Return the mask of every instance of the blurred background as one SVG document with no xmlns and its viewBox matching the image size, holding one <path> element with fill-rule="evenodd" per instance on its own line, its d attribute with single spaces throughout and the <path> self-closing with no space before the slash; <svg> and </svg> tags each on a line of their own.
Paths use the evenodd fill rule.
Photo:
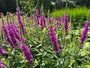
<svg viewBox="0 0 90 68">
<path fill-rule="evenodd" d="M 66 0 L 17 0 L 19 1 L 19 5 L 22 11 L 25 12 L 29 12 L 30 11 L 29 8 L 37 6 L 37 7 L 39 10 L 42 4 L 43 4 L 44 11 L 46 12 L 48 10 L 52 11 L 51 12 L 55 9 L 59 9 L 64 8 L 66 3 L 65 4 Z M 0 0 L 0 12 L 4 12 L 4 13 L 8 11 L 13 12 L 15 12 L 16 8 L 16 0 Z M 68 6 L 68 7 L 73 8 L 78 7 L 79 8 L 85 6 L 88 8 L 90 7 L 90 0 L 67 0 Z M 26 8 L 27 8 L 27 9 L 26 10 Z"/>
<path fill-rule="evenodd" d="M 5 16 L 7 11 L 8 11 L 12 13 L 16 14 L 16 8 L 18 3 L 19 6 L 22 14 L 28 14 L 29 17 L 31 13 L 32 14 L 35 14 L 35 10 L 38 9 L 39 9 L 40 13 L 43 11 L 44 11 L 46 16 L 48 16 L 48 10 L 50 10 L 51 16 L 55 18 L 57 18 L 59 16 L 65 15 L 64 14 L 66 11 L 66 7 L 65 9 L 66 5 L 66 0 L 0 0 L 0 12 L 3 12 Z M 67 12 L 69 19 L 72 18 L 71 20 L 74 26 L 76 26 L 80 24 L 78 23 L 83 23 L 80 25 L 84 25 L 87 20 L 88 12 L 90 5 L 90 0 L 67 0 L 67 5 L 68 9 L 67 7 Z"/>
</svg>

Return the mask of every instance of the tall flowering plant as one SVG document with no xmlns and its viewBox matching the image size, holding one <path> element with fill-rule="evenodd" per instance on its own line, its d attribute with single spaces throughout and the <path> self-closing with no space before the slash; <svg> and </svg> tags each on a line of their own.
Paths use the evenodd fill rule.
<svg viewBox="0 0 90 68">
<path fill-rule="evenodd" d="M 52 41 L 53 46 L 54 44 L 54 49 L 57 53 L 61 53 L 60 52 L 59 50 L 60 50 L 59 46 L 58 41 L 55 34 L 54 28 L 50 26 L 49 28 L 50 32 L 49 31 L 51 41 Z"/>
<path fill-rule="evenodd" d="M 10 44 L 12 48 L 14 48 L 12 39 L 11 39 L 8 28 L 8 25 L 4 25 L 4 22 L 2 25 L 2 28 L 5 33 L 7 40 Z"/>
<path fill-rule="evenodd" d="M 33 67 L 32 64 L 34 61 L 32 59 L 33 57 L 28 47 L 29 46 L 26 46 L 22 45 L 21 48 L 23 52 L 23 55 L 27 58 L 25 58 L 28 62 L 28 63 L 31 67 L 32 68 Z"/>
<path fill-rule="evenodd" d="M 25 34 L 24 23 L 22 21 L 21 17 L 20 8 L 15 9 L 17 10 L 17 14 L 16 12 L 18 20 L 18 21 L 21 26 L 22 32 L 24 36 Z"/>
<path fill-rule="evenodd" d="M 65 12 L 64 19 L 64 25 L 65 35 L 68 35 L 68 14 L 67 16 Z"/>
<path fill-rule="evenodd" d="M 89 29 L 88 28 L 88 24 L 90 23 L 86 23 L 84 27 L 84 29 L 81 36 L 80 41 L 80 47 L 82 47 L 82 45 L 84 42 L 87 36 L 88 31 Z"/>
<path fill-rule="evenodd" d="M 12 48 L 12 49 L 18 46 L 19 45 L 18 40 L 22 43 L 24 43 L 22 42 L 26 40 L 23 38 L 21 38 L 20 33 L 19 34 L 17 26 L 11 23 L 12 24 L 6 25 L 2 24 L 3 31 L 4 31 L 8 42 L 9 42 Z"/>
<path fill-rule="evenodd" d="M 59 16 L 57 19 L 57 27 L 62 24 L 63 17 Z"/>
<path fill-rule="evenodd" d="M 36 10 L 36 16 L 37 24 L 39 24 L 39 12 L 37 8 Z"/>
<path fill-rule="evenodd" d="M 39 19 L 40 23 L 39 21 L 40 27 L 41 28 L 47 27 L 46 24 L 46 20 L 44 14 L 44 12 L 42 12 L 42 15 Z"/>
</svg>

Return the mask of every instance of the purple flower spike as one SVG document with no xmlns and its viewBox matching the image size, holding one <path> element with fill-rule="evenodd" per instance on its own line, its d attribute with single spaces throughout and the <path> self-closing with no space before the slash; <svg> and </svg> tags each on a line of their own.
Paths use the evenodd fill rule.
<svg viewBox="0 0 90 68">
<path fill-rule="evenodd" d="M 20 8 L 15 9 L 17 10 L 17 14 L 16 12 L 18 20 L 18 21 L 21 26 L 23 35 L 27 34 L 26 33 L 24 27 L 24 25 L 21 19 L 21 17 Z"/>
<path fill-rule="evenodd" d="M 84 29 L 81 36 L 80 41 L 80 46 L 83 44 L 87 36 L 88 30 L 89 30 L 88 27 L 88 23 L 86 23 L 84 27 Z"/>
<path fill-rule="evenodd" d="M 44 12 L 42 12 L 42 17 L 39 18 L 40 23 L 39 21 L 40 28 L 42 28 L 46 27 L 47 28 L 46 24 L 46 20 L 44 14 Z"/>
<path fill-rule="evenodd" d="M 65 12 L 64 21 L 64 26 L 65 34 L 68 35 L 68 18 Z"/>
<path fill-rule="evenodd" d="M 57 19 L 57 27 L 62 24 L 63 17 L 59 16 Z"/>
<path fill-rule="evenodd" d="M 52 40 L 52 44 L 54 44 L 54 50 L 58 52 L 56 53 L 60 53 L 59 49 L 60 50 L 57 38 L 56 39 L 54 28 L 50 26 L 49 28 L 50 32 L 49 31 L 51 42 Z"/>
<path fill-rule="evenodd" d="M 37 24 L 39 24 L 39 12 L 37 8 L 36 10 L 36 16 Z"/>
<path fill-rule="evenodd" d="M 21 48 L 23 52 L 23 55 L 27 58 L 25 58 L 31 66 L 31 63 L 35 62 L 33 61 L 32 60 L 33 57 L 29 49 L 28 50 L 28 46 L 24 46 L 24 44 Z"/>
<path fill-rule="evenodd" d="M 16 42 L 18 42 L 15 36 L 15 34 L 12 28 L 12 25 L 9 25 L 10 31 L 9 32 L 12 42 L 14 46 L 14 47 L 18 46 L 18 43 Z"/>
</svg>

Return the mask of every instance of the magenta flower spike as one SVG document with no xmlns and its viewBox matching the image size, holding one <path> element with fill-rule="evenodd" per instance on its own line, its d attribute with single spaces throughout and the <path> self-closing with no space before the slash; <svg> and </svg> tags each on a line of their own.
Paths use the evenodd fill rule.
<svg viewBox="0 0 90 68">
<path fill-rule="evenodd" d="M 59 46 L 58 41 L 55 34 L 54 28 L 50 26 L 49 28 L 50 32 L 49 31 L 51 41 L 52 41 L 53 46 L 54 44 L 54 49 L 57 53 L 61 53 L 60 52 L 59 50 L 60 50 Z"/>
<path fill-rule="evenodd" d="M 37 24 L 39 24 L 39 12 L 37 8 L 36 10 L 36 16 Z"/>
<path fill-rule="evenodd" d="M 68 14 L 67 16 L 65 12 L 64 19 L 64 25 L 65 35 L 68 35 Z"/>
<path fill-rule="evenodd" d="M 8 25 L 6 25 L 2 24 L 3 31 L 4 31 L 8 42 L 9 42 L 12 48 L 14 48 L 13 43 L 13 42 L 9 33 L 9 30 Z"/>
<path fill-rule="evenodd" d="M 35 61 L 32 60 L 33 57 L 28 47 L 29 46 L 26 46 L 22 45 L 21 48 L 22 52 L 23 50 L 23 55 L 24 55 L 26 60 L 27 60 L 29 65 L 32 66 L 31 64 Z"/>
<path fill-rule="evenodd" d="M 17 10 L 17 15 L 18 21 L 21 26 L 23 35 L 27 34 L 26 33 L 24 27 L 24 23 L 22 21 L 21 17 L 20 8 L 15 9 Z"/>
<path fill-rule="evenodd" d="M 47 28 L 46 24 L 46 20 L 44 14 L 44 12 L 42 12 L 42 15 L 39 19 L 40 23 L 39 21 L 40 28 L 42 28 L 46 27 Z"/>
<path fill-rule="evenodd" d="M 81 36 L 80 41 L 80 48 L 81 46 L 84 42 L 87 36 L 87 34 L 89 29 L 88 28 L 88 23 L 86 23 L 84 27 L 84 29 Z"/>
<path fill-rule="evenodd" d="M 9 32 L 12 42 L 14 46 L 15 47 L 19 45 L 17 40 L 16 37 L 16 36 L 12 28 L 13 25 L 11 23 L 8 28 L 9 28 Z"/>
<path fill-rule="evenodd" d="M 57 27 L 62 24 L 62 21 L 63 17 L 59 16 L 57 19 Z"/>
</svg>

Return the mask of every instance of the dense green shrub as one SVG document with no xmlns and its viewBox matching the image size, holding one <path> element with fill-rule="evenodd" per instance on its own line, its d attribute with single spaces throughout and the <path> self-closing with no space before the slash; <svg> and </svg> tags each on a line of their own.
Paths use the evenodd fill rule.
<svg viewBox="0 0 90 68">
<path fill-rule="evenodd" d="M 81 8 L 75 8 L 71 9 L 73 8 L 68 8 L 67 11 L 67 14 L 69 18 L 69 20 L 71 16 L 71 20 L 74 26 L 78 25 L 78 23 L 81 23 L 81 25 L 84 25 L 86 20 L 87 20 L 88 13 L 88 9 L 85 7 Z M 55 10 L 51 13 L 51 17 L 52 16 L 56 18 L 59 16 L 65 15 L 64 14 L 66 11 L 66 10 L 67 9 L 63 8 L 59 10 Z"/>
</svg>

